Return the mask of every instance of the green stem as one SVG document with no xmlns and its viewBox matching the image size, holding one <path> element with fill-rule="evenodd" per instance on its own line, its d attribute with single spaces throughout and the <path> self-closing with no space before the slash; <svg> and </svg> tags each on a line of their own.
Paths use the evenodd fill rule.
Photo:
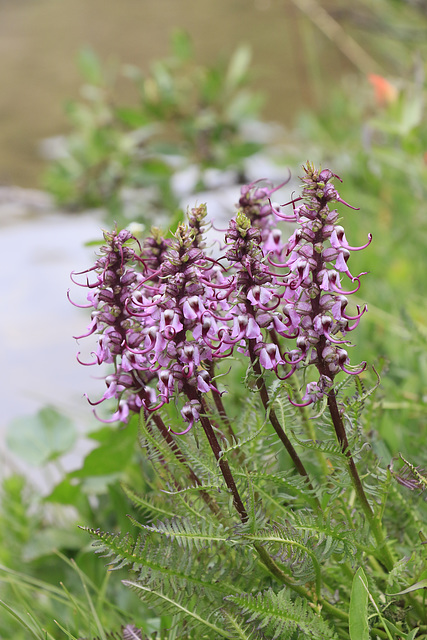
<svg viewBox="0 0 427 640">
<path fill-rule="evenodd" d="M 307 436 L 314 442 L 316 441 L 316 434 L 313 420 L 310 419 L 310 415 L 306 406 L 298 406 L 298 410 L 300 414 Z M 297 376 L 293 375 L 288 380 L 288 382 L 292 388 L 294 396 L 297 400 L 298 404 L 302 404 L 302 395 L 298 384 L 295 378 Z M 315 450 L 316 456 L 322 469 L 324 476 L 327 477 L 330 473 L 330 469 L 323 453 L 323 452 Z M 280 343 L 276 333 L 273 329 L 268 331 L 273 343 L 280 349 Z M 289 371 L 290 367 L 285 367 L 285 370 Z"/>
<path fill-rule="evenodd" d="M 212 396 L 214 401 L 215 406 L 223 424 L 224 424 L 227 430 L 229 438 L 234 445 L 238 445 L 238 441 L 237 437 L 234 432 L 231 422 L 227 414 L 219 391 L 216 382 L 213 378 L 214 371 L 213 370 L 213 363 L 211 369 L 211 375 L 212 379 L 211 384 L 218 390 L 212 392 Z M 244 453 L 239 447 L 235 452 L 238 461 L 242 466 L 246 463 Z"/>
<path fill-rule="evenodd" d="M 328 393 L 328 407 L 331 415 L 337 438 L 341 446 L 342 452 L 346 455 L 349 474 L 358 498 L 365 516 L 368 521 L 381 553 L 381 560 L 389 571 L 394 567 L 394 561 L 391 552 L 387 544 L 380 521 L 374 513 L 368 501 L 359 475 L 354 461 L 350 451 L 347 437 L 341 415 L 338 408 L 334 389 L 332 388 Z"/>
<path fill-rule="evenodd" d="M 316 442 L 316 434 L 314 425 L 306 406 L 300 406 L 298 408 L 308 437 L 314 442 Z M 316 456 L 322 469 L 325 478 L 331 473 L 331 469 L 328 465 L 328 463 L 322 451 L 316 451 Z M 289 377 L 289 383 L 292 387 L 294 396 L 299 404 L 302 404 L 302 395 L 300 389 L 293 376 Z"/>
</svg>

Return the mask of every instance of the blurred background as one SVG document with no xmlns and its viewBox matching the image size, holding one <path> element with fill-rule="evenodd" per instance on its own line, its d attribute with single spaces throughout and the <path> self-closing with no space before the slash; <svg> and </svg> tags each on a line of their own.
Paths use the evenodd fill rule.
<svg viewBox="0 0 427 640">
<path fill-rule="evenodd" d="M 301 166 L 309 160 L 342 176 L 341 196 L 360 211 L 340 208 L 350 245 L 363 245 L 371 232 L 374 240 L 366 251 L 352 255 L 352 272 L 367 272 L 356 304 L 368 303 L 369 310 L 354 335 L 353 364 L 365 360 L 381 374 L 381 386 L 375 390 L 375 428 L 370 435 L 373 449 L 386 466 L 400 450 L 415 464 L 424 466 L 427 407 L 427 286 L 426 282 L 427 212 L 427 124 L 426 120 L 427 8 L 426 0 L 187 0 L 0 0 L 0 261 L 2 301 L 0 319 L 2 358 L 0 393 L 0 476 L 9 476 L 2 486 L 0 512 L 0 563 L 16 571 L 57 583 L 65 570 L 55 555 L 58 548 L 72 552 L 94 585 L 103 585 L 103 572 L 88 553 L 74 522 L 113 529 L 127 523 L 120 481 L 138 488 L 141 478 L 135 456 L 135 425 L 119 433 L 113 428 L 100 429 L 83 394 L 100 398 L 104 382 L 76 362 L 73 335 L 83 334 L 89 321 L 87 313 L 69 304 L 70 272 L 91 266 L 104 229 L 132 224 L 135 233 L 144 233 L 153 223 L 166 229 L 180 220 L 187 206 L 207 201 L 209 214 L 221 226 L 233 214 L 242 184 L 264 177 L 278 184 L 292 174 L 292 179 L 276 200 L 286 202 L 292 190 L 298 191 Z M 51 620 L 56 611 L 55 598 L 40 599 L 40 620 Z M 0 637 L 25 638 L 9 619 L 0 623 Z M 25 611 L 35 584 L 28 579 L 28 591 L 18 591 Z M 377 376 L 371 368 L 362 377 L 367 389 L 374 387 Z M 119 601 L 140 612 L 131 596 L 124 596 L 118 585 Z M 84 300 L 74 285 L 70 296 L 81 304 Z M 243 400 L 237 382 L 234 396 Z M 15 596 L 18 582 L 10 579 Z"/>
<path fill-rule="evenodd" d="M 146 228 L 160 221 L 165 228 L 199 198 L 207 202 L 211 217 L 221 220 L 231 216 L 242 183 L 262 177 L 281 182 L 292 171 L 288 190 L 296 188 L 299 169 L 308 158 L 331 168 L 344 178 L 343 194 L 362 211 L 349 217 L 356 236 L 353 244 L 362 244 L 370 231 L 375 239 L 367 260 L 374 273 L 362 293 L 371 303 L 371 321 L 360 338 L 355 352 L 366 360 L 377 344 L 387 363 L 395 353 L 402 357 L 394 337 L 408 336 L 407 322 L 424 323 L 423 267 L 414 267 L 414 256 L 423 261 L 426 235 L 424 208 L 426 155 L 425 96 L 426 3 L 421 0 L 357 1 L 350 6 L 338 0 L 158 0 L 124 0 L 120 3 L 103 0 L 2 0 L 0 7 L 0 84 L 0 210 L 3 312 L 0 323 L 3 346 L 0 431 L 5 469 L 18 463 L 4 447 L 5 434 L 44 406 L 53 405 L 79 425 L 91 419 L 83 393 L 99 393 L 100 381 L 76 363 L 73 336 L 81 334 L 87 322 L 85 313 L 71 306 L 66 297 L 70 272 L 91 266 L 95 249 L 84 244 L 100 239 L 100 228 L 136 222 Z M 394 366 L 397 380 L 417 380 L 417 391 L 406 390 L 409 398 L 425 401 L 419 375 Z"/>
<path fill-rule="evenodd" d="M 83 244 L 100 238 L 100 228 L 137 221 L 149 228 L 154 218 L 167 226 L 176 213 L 203 196 L 213 217 L 231 216 L 241 183 L 258 178 L 284 179 L 290 167 L 295 178 L 307 158 L 329 166 L 346 179 L 344 187 L 371 223 L 359 237 L 359 243 L 377 225 L 381 236 L 372 252 L 393 264 L 391 271 L 376 273 L 379 279 L 415 280 L 411 268 L 399 249 L 392 258 L 383 237 L 388 233 L 393 246 L 408 237 L 408 229 L 393 227 L 393 213 L 401 197 L 407 209 L 423 204 L 426 155 L 424 113 L 426 25 L 426 4 L 401 0 L 347 3 L 336 0 L 158 0 L 124 0 L 120 3 L 104 0 L 2 0 L 0 7 L 0 83 L 0 209 L 3 312 L 0 324 L 3 346 L 1 435 L 12 422 L 51 403 L 80 423 L 90 414 L 82 392 L 98 392 L 100 382 L 75 362 L 73 335 L 81 334 L 87 317 L 66 301 L 70 271 L 89 267 L 94 251 Z M 381 286 L 384 314 L 397 292 Z M 424 221 L 416 232 L 417 243 L 424 242 Z"/>
<path fill-rule="evenodd" d="M 251 46 L 253 61 L 251 68 L 254 85 L 266 93 L 264 117 L 290 126 L 301 106 L 318 108 L 325 100 L 327 93 L 346 74 L 355 72 L 354 64 L 307 17 L 304 10 L 309 4 L 280 0 L 202 0 L 197 3 L 191 0 L 160 0 L 154 3 L 147 0 L 125 0 L 119 3 L 108 0 L 1 0 L 0 44 L 1 50 L 0 81 L 2 86 L 0 144 L 0 179 L 2 183 L 33 187 L 39 186 L 44 165 L 39 152 L 40 142 L 45 138 L 66 132 L 69 127 L 64 111 L 64 102 L 78 97 L 82 79 L 76 63 L 78 52 L 85 47 L 93 48 L 102 61 L 131 63 L 148 72 L 150 63 L 169 54 L 171 33 L 178 27 L 186 31 L 194 42 L 195 56 L 199 64 L 211 64 L 219 58 L 227 61 L 238 44 L 245 43 Z M 115 99 L 125 102 L 136 98 L 130 87 L 122 83 Z M 347 26 L 352 17 L 353 8 L 345 18 Z M 315 3 L 320 10 L 323 3 Z"/>
<path fill-rule="evenodd" d="M 191 0 L 125 0 L 121 3 L 105 0 L 2 0 L 0 7 L 0 87 L 0 221 L 3 244 L 2 259 L 4 313 L 1 322 L 4 361 L 9 365 L 2 373 L 0 434 L 4 432 L 10 420 L 51 402 L 72 413 L 88 410 L 82 396 L 84 390 L 99 388 L 75 362 L 72 333 L 79 334 L 86 318 L 74 310 L 65 298 L 71 270 L 89 266 L 94 251 L 82 248 L 85 241 L 98 238 L 104 219 L 100 211 L 107 198 L 80 198 L 75 212 L 64 212 L 65 199 L 55 180 L 45 181 L 49 159 L 64 152 L 64 135 L 87 126 L 70 118 L 70 102 L 88 102 L 88 85 L 93 82 L 105 94 L 105 104 L 122 106 L 138 104 L 138 84 L 129 80 L 130 65 L 147 74 L 155 61 L 172 56 L 171 39 L 178 28 L 188 34 L 193 46 L 194 67 L 221 65 L 225 68 L 239 44 L 247 47 L 252 59 L 244 60 L 242 70 L 252 91 L 261 92 L 263 108 L 254 113 L 259 124 L 274 121 L 291 130 L 302 109 L 317 110 L 326 104 L 330 91 L 340 85 L 346 75 L 357 73 L 357 65 L 366 61 L 352 61 L 306 14 L 311 5 L 281 0 L 203 0 L 197 3 Z M 254 172 L 255 177 L 282 178 L 284 167 L 270 175 Z M 98 76 L 96 57 L 105 70 L 105 81 Z M 237 185 L 230 197 L 231 208 L 238 194 Z M 96 98 L 89 96 L 89 105 L 97 110 Z M 37 190 L 52 186 L 53 196 Z M 343 28 L 333 20 L 339 38 Z M 85 215 L 84 209 L 96 207 L 97 211 Z M 324 12 L 321 4 L 315 4 L 316 11 Z M 161 112 L 150 119 L 162 120 Z M 307 159 L 302 150 L 300 163 Z M 187 204 L 194 202 L 192 193 Z M 277 135 L 266 134 L 268 140 Z M 351 15 L 344 18 L 351 24 Z"/>
</svg>

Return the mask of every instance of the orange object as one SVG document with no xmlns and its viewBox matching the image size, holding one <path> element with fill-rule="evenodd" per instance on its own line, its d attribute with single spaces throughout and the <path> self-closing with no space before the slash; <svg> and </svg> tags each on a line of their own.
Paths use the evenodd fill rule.
<svg viewBox="0 0 427 640">
<path fill-rule="evenodd" d="M 375 99 L 378 106 L 385 106 L 392 103 L 396 100 L 398 96 L 398 92 L 397 88 L 386 79 L 382 76 L 375 74 L 369 74 L 368 79 L 374 89 L 375 93 Z"/>
</svg>

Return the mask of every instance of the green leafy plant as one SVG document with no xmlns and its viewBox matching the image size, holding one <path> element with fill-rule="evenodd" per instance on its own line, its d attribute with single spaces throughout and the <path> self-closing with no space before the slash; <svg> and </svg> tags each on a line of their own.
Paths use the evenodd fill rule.
<svg viewBox="0 0 427 640">
<path fill-rule="evenodd" d="M 115 396 L 118 405 L 112 419 L 126 422 L 133 413 L 139 414 L 139 441 L 156 474 L 144 496 L 127 487 L 126 494 L 143 512 L 144 518 L 130 518 L 138 533 L 109 532 L 89 527 L 97 550 L 112 570 L 127 568 L 131 576 L 123 582 L 159 616 L 170 616 L 162 625 L 163 637 L 284 638 L 380 638 L 423 637 L 427 613 L 420 593 L 425 575 L 425 502 L 404 494 L 425 487 L 424 471 L 407 460 L 386 466 L 374 452 L 378 375 L 366 376 L 366 364 L 351 366 L 346 335 L 361 322 L 367 307 L 347 312 L 348 296 L 358 293 L 364 272 L 354 276 L 348 265 L 350 253 L 366 247 L 351 247 L 332 203 L 347 205 L 332 183 L 336 175 L 327 169 L 317 170 L 309 162 L 304 170 L 302 195 L 293 198 L 291 213 L 271 205 L 272 188 L 253 184 L 242 188 L 238 209 L 225 235 L 226 253 L 212 260 L 206 252 L 204 204 L 188 212 L 188 225 L 180 225 L 172 239 L 164 239 L 157 230 L 140 245 L 128 230 L 105 232 L 105 243 L 93 268 L 72 278 L 89 289 L 89 306 L 96 310 L 86 335 L 100 334 L 90 365 L 109 363 L 114 367 L 105 380 L 107 389 L 97 405 Z M 234 420 L 232 398 L 222 400 L 224 358 L 247 359 L 246 402 Z M 286 243 L 282 243 L 274 218 L 293 222 L 298 226 Z M 397 516 L 406 501 L 405 518 Z M 350 286 L 340 284 L 345 275 Z"/>
<path fill-rule="evenodd" d="M 143 196 L 138 199 L 139 205 L 132 207 L 132 217 L 144 220 L 150 217 L 156 208 L 169 215 L 175 213 L 179 202 L 170 184 L 174 171 L 193 166 L 198 173 L 195 188 L 204 187 L 204 169 L 233 170 L 240 176 L 244 173 L 244 160 L 263 146 L 250 133 L 246 125 L 257 119 L 262 100 L 259 94 L 248 90 L 250 51 L 246 46 L 239 47 L 227 65 L 220 63 L 207 67 L 196 64 L 190 40 L 183 32 L 177 31 L 172 40 L 173 57 L 156 61 L 148 74 L 128 65 L 123 67 L 120 74 L 135 87 L 138 96 L 137 105 L 118 104 L 114 86 L 114 71 L 103 68 L 92 51 L 83 51 L 80 56 L 80 68 L 87 84 L 83 87 L 84 101 L 69 104 L 67 109 L 72 126 L 72 133 L 66 138 L 66 155 L 54 162 L 46 174 L 45 184 L 61 204 L 77 207 L 107 206 L 117 219 L 122 213 L 126 189 L 144 189 Z"/>
<path fill-rule="evenodd" d="M 93 526 L 128 527 L 128 514 L 138 515 L 123 499 L 120 483 L 125 481 L 139 491 L 144 489 L 135 452 L 136 429 L 130 425 L 129 431 L 117 433 L 110 428 L 98 429 L 88 435 L 97 447 L 86 456 L 82 469 L 66 474 L 62 467 L 62 456 L 73 450 L 75 431 L 71 420 L 49 406 L 34 416 L 13 421 L 9 429 L 8 443 L 14 454 L 48 480 L 50 469 L 44 469 L 47 462 L 61 472 L 61 480 L 48 495 L 43 495 L 22 476 L 15 473 L 4 480 L 0 492 L 0 636 L 17 640 L 57 638 L 61 627 L 72 637 L 119 637 L 119 629 L 136 621 L 145 634 L 150 634 L 159 628 L 160 621 L 146 612 L 135 597 L 119 583 L 113 583 L 95 561 L 77 524 L 90 521 Z M 28 434 L 31 428 L 30 442 L 34 455 L 29 452 Z"/>
<path fill-rule="evenodd" d="M 348 447 L 338 440 L 325 397 L 312 407 L 294 407 L 302 402 L 302 385 L 315 380 L 308 367 L 279 383 L 270 369 L 264 373 L 267 402 L 262 401 L 256 357 L 248 368 L 238 353 L 226 379 L 228 365 L 217 363 L 217 384 L 224 397 L 211 390 L 204 410 L 220 443 L 219 458 L 226 462 L 249 520 L 240 523 L 230 488 L 197 420 L 188 435 L 173 436 L 188 427 L 170 402 L 151 415 L 132 418 L 126 429 L 106 426 L 91 435 L 95 448 L 79 469 L 66 475 L 45 500 L 32 492 L 22 477 L 12 476 L 2 484 L 0 523 L 0 637 L 10 638 L 108 638 L 147 637 L 159 639 L 217 637 L 258 638 L 386 638 L 412 640 L 426 637 L 425 488 L 426 292 L 423 264 L 425 257 L 425 86 L 420 62 L 409 72 L 415 53 L 404 44 L 375 37 L 375 47 L 398 60 L 401 75 L 371 77 L 375 94 L 365 78 L 347 79 L 320 113 L 302 113 L 283 159 L 300 163 L 301 151 L 344 176 L 342 198 L 361 207 L 361 212 L 345 217 L 348 238 L 360 238 L 362 228 L 373 233 L 374 243 L 368 251 L 351 256 L 356 271 L 370 271 L 363 283 L 363 295 L 370 307 L 359 326 L 354 361 L 374 359 L 382 380 L 368 370 L 355 377 L 339 374 L 335 388 L 338 405 L 344 412 Z M 131 67 L 122 69 L 141 96 L 137 106 L 116 104 L 113 69 L 103 68 L 91 51 L 82 52 L 79 63 L 86 82 L 81 102 L 68 105 L 73 131 L 66 142 L 68 156 L 53 164 L 45 181 L 60 202 L 72 207 L 105 205 L 120 222 L 127 187 L 144 190 L 129 215 L 145 219 L 160 211 L 175 212 L 178 203 L 170 181 L 176 170 L 197 164 L 198 188 L 203 186 L 207 168 L 233 168 L 244 179 L 244 156 L 257 148 L 239 124 L 258 116 L 259 98 L 246 92 L 247 49 L 241 48 L 227 69 L 196 67 L 188 39 L 178 34 L 173 42 L 173 58 L 156 63 L 148 76 Z M 35 462 L 25 442 L 30 434 L 39 462 L 57 461 L 73 440 L 69 422 L 49 408 L 30 421 L 16 421 L 8 441 L 16 454 Z M 414 34 L 402 28 L 402 16 L 413 10 L 405 3 L 396 1 L 387 7 L 387 34 Z M 307 472 L 312 486 L 294 468 L 272 423 L 272 413 Z M 95 562 L 76 526 L 77 521 L 91 531 L 98 552 L 117 573 L 105 575 L 101 562 Z M 375 521 L 371 527 L 349 472 L 350 451 Z M 308 13 L 316 26 L 325 27 L 320 3 L 294 2 L 298 7 L 315 7 Z M 133 444 L 139 427 L 144 459 L 137 459 Z M 373 70 L 363 57 L 352 61 L 366 74 Z M 369 10 L 384 19 L 384 8 L 380 2 L 369 4 Z M 63 505 L 74 511 L 72 519 L 63 519 Z M 312 38 L 305 57 L 316 58 Z M 412 23 L 419 30 L 422 23 L 420 14 Z M 121 577 L 130 589 L 121 588 Z M 137 596 L 153 609 L 143 607 Z"/>
</svg>

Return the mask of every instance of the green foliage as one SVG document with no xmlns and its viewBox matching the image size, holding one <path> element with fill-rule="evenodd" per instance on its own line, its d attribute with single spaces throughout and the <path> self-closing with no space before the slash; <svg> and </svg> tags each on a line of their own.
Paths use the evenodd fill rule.
<svg viewBox="0 0 427 640">
<path fill-rule="evenodd" d="M 77 525 L 84 523 L 94 526 L 129 527 L 128 513 L 136 515 L 123 499 L 120 482 L 132 484 L 137 491 L 142 489 L 139 465 L 135 458 L 136 429 L 130 425 L 129 431 L 104 427 L 91 435 L 101 449 L 104 465 L 94 455 L 95 450 L 88 455 L 80 470 L 65 475 L 48 496 L 43 497 L 19 475 L 12 475 L 3 481 L 0 496 L 0 626 L 0 637 L 18 640 L 55 638 L 63 637 L 54 620 L 72 637 L 79 638 L 111 637 L 119 638 L 119 628 L 134 622 L 148 635 L 160 627 L 159 619 L 150 618 L 137 599 L 118 582 L 113 583 L 86 548 L 86 536 Z M 61 457 L 73 448 L 75 433 L 71 420 L 48 407 L 31 419 L 23 419 L 14 423 L 14 453 L 26 461 L 28 457 L 28 445 L 19 446 L 20 438 L 24 438 L 30 425 L 35 428 L 31 438 L 36 456 L 32 462 L 42 464 L 48 460 L 60 467 Z M 112 458 L 116 462 L 112 473 L 111 467 Z M 93 606 L 98 618 L 98 623 L 93 614 Z M 33 443 L 36 435 L 40 442 Z"/>
<path fill-rule="evenodd" d="M 129 518 L 139 532 L 122 534 L 91 528 L 96 553 L 105 559 L 109 570 L 128 570 L 131 576 L 124 582 L 159 616 L 170 615 L 174 623 L 165 638 L 183 637 L 190 639 L 207 637 L 283 639 L 306 638 L 347 638 L 349 633 L 352 640 L 365 640 L 369 624 L 379 635 L 384 624 L 394 640 L 409 632 L 418 615 L 407 609 L 406 626 L 399 622 L 398 598 L 413 594 L 424 585 L 423 572 L 427 570 L 425 554 L 419 555 L 418 531 L 414 530 L 393 542 L 393 553 L 398 562 L 388 578 L 377 561 L 381 557 L 368 523 L 352 507 L 354 499 L 352 484 L 348 481 L 348 456 L 334 447 L 324 446 L 323 440 L 332 442 L 333 427 L 325 412 L 319 420 L 318 440 L 304 439 L 306 412 L 288 405 L 286 387 L 274 383 L 270 393 L 286 420 L 292 420 L 292 432 L 301 456 L 308 455 L 321 477 L 322 458 L 330 474 L 313 489 L 322 509 L 312 501 L 304 479 L 281 469 L 282 459 L 276 443 L 273 447 L 270 433 L 257 397 L 253 395 L 235 436 L 241 445 L 226 447 L 226 456 L 247 510 L 248 521 L 237 523 L 230 497 L 201 433 L 177 439 L 180 455 L 168 446 L 153 423 L 140 420 L 141 444 L 154 466 L 158 479 L 143 497 L 127 487 L 125 492 L 145 517 L 141 522 L 135 517 Z M 368 440 L 359 425 L 373 400 L 373 395 L 356 381 L 356 393 L 351 395 L 347 384 L 341 384 L 340 401 L 348 407 L 347 419 L 353 431 L 350 441 L 377 516 L 387 520 L 388 512 L 384 497 L 400 493 L 399 486 L 366 446 Z M 200 485 L 188 483 L 182 488 L 171 486 L 173 478 L 183 480 L 190 467 L 197 475 Z M 425 502 L 411 505 L 421 521 L 426 515 Z M 368 609 L 367 578 L 376 610 Z M 340 593 L 336 606 L 331 600 L 334 593 Z M 160 502 L 158 489 L 167 487 Z M 204 491 L 212 500 L 201 499 Z M 213 408 L 211 420 L 217 420 Z"/>
<path fill-rule="evenodd" d="M 196 63 L 191 41 L 183 31 L 177 31 L 172 38 L 172 57 L 153 62 L 148 74 L 128 65 L 123 66 L 117 79 L 117 72 L 104 67 L 90 49 L 82 51 L 79 58 L 79 67 L 86 84 L 82 90 L 84 101 L 70 103 L 66 109 L 73 130 L 66 140 L 66 155 L 53 163 L 45 177 L 45 184 L 61 204 L 76 207 L 106 206 L 116 219 L 123 213 L 123 199 L 128 189 L 142 189 L 139 206 L 132 207 L 132 219 L 146 220 L 152 217 L 155 209 L 173 215 L 179 203 L 171 188 L 171 179 L 176 169 L 181 170 L 190 165 L 197 167 L 200 174 L 198 189 L 203 188 L 203 171 L 208 168 L 231 169 L 242 175 L 244 159 L 262 148 L 244 129 L 245 123 L 257 119 L 262 101 L 259 94 L 248 91 L 250 51 L 246 46 L 239 47 L 227 65 L 220 62 L 204 68 Z M 129 82 L 139 97 L 135 105 L 121 104 L 117 98 L 115 84 L 118 79 Z"/>
<path fill-rule="evenodd" d="M 7 445 L 10 450 L 31 465 L 38 466 L 56 459 L 73 446 L 77 436 L 74 426 L 68 418 L 60 414 L 52 406 L 41 409 L 36 415 L 14 419 L 10 425 L 7 436 Z"/>
<path fill-rule="evenodd" d="M 312 413 L 289 404 L 288 395 L 299 401 L 299 381 L 287 387 L 276 382 L 270 389 L 271 404 L 314 480 L 311 488 L 294 472 L 260 406 L 252 370 L 245 376 L 238 363 L 228 380 L 231 392 L 223 399 L 237 435 L 237 443 L 227 434 L 225 420 L 211 408 L 217 434 L 221 432 L 222 458 L 229 463 L 248 514 L 248 522 L 238 522 L 230 494 L 201 430 L 177 439 L 183 457 L 176 457 L 152 423 L 139 425 L 142 462 L 134 447 L 138 426 L 136 419 L 125 429 L 104 427 L 90 436 L 97 445 L 77 470 L 65 475 L 45 499 L 33 492 L 19 475 L 10 476 L 2 485 L 0 524 L 0 638 L 153 638 L 160 640 L 222 638 L 299 640 L 305 638 L 421 640 L 427 637 L 425 600 L 427 551 L 426 504 L 420 492 L 424 485 L 427 381 L 426 339 L 427 293 L 423 268 L 427 235 L 425 208 L 427 179 L 424 62 L 409 72 L 413 58 L 402 39 L 388 51 L 385 38 L 374 41 L 385 57 L 397 55 L 402 78 L 390 78 L 389 94 L 376 98 L 367 78 L 349 79 L 333 94 L 322 112 L 301 113 L 283 160 L 299 163 L 308 156 L 344 177 L 343 198 L 361 209 L 348 217 L 347 236 L 352 245 L 362 244 L 370 231 L 375 239 L 355 271 L 370 271 L 362 286 L 370 310 L 360 327 L 354 359 L 376 361 L 382 379 L 367 371 L 355 382 L 344 378 L 338 386 L 351 450 L 377 521 L 386 529 L 394 566 L 388 573 L 370 525 L 360 510 L 348 472 L 348 459 L 335 437 L 325 404 Z M 66 140 L 66 156 L 52 164 L 45 182 L 58 201 L 71 207 L 104 206 L 120 221 L 127 189 L 143 189 L 141 199 L 132 203 L 132 218 L 146 219 L 161 212 L 181 217 L 171 182 L 175 171 L 196 165 L 201 190 L 206 168 L 231 169 L 242 175 L 245 158 L 261 147 L 244 133 L 242 125 L 258 117 L 261 98 L 248 92 L 249 49 L 240 46 L 228 65 L 197 66 L 190 40 L 178 31 L 172 41 L 173 57 L 155 62 L 147 74 L 128 66 L 118 72 L 101 64 L 91 50 L 82 51 L 78 61 L 85 82 L 81 101 L 67 105 L 72 131 Z M 29 464 L 60 463 L 60 457 L 72 447 L 76 433 L 70 421 L 49 407 L 32 418 L 17 420 L 9 431 L 8 446 Z M 369 9 L 385 16 L 388 29 L 396 33 L 410 10 L 407 2 L 373 3 Z M 118 103 L 115 81 L 125 77 L 139 95 L 136 105 Z M 87 535 L 76 526 L 83 525 L 95 537 L 94 547 L 112 572 L 107 574 L 86 547 Z M 160 413 L 166 424 L 176 424 L 176 414 L 170 406 Z M 391 459 L 402 451 L 402 469 L 389 468 Z M 411 26 L 421 29 L 421 22 L 412 18 Z"/>
<path fill-rule="evenodd" d="M 349 631 L 351 640 L 369 640 L 368 609 L 368 592 L 366 576 L 361 566 L 356 572 L 353 579 L 350 602 L 349 617 Z"/>
<path fill-rule="evenodd" d="M 338 638 L 335 634 L 322 619 L 319 615 L 314 614 L 307 602 L 299 599 L 292 601 L 287 591 L 283 590 L 276 593 L 271 589 L 255 595 L 244 594 L 237 596 L 230 596 L 226 599 L 237 605 L 242 615 L 246 617 L 251 623 L 258 622 L 257 630 L 262 629 L 264 634 L 268 632 L 268 637 L 274 640 L 281 638 L 285 640 L 293 638 L 296 630 L 304 638 L 313 639 L 324 638 L 325 640 Z"/>
</svg>

